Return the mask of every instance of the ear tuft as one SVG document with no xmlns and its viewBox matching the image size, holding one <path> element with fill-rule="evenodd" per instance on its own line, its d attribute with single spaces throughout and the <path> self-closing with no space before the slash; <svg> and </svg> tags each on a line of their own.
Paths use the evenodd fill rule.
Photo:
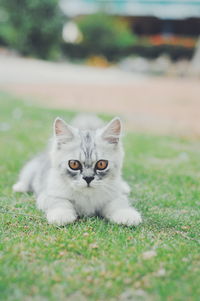
<svg viewBox="0 0 200 301">
<path fill-rule="evenodd" d="M 108 125 L 103 129 L 102 138 L 108 142 L 109 143 L 113 144 L 117 144 L 119 141 L 120 136 L 121 132 L 121 122 L 119 117 L 116 117 L 108 123 Z"/>
<path fill-rule="evenodd" d="M 65 121 L 58 117 L 55 119 L 54 126 L 54 132 L 56 137 L 65 137 L 69 139 L 72 139 L 73 137 L 73 132 L 72 127 L 68 125 Z"/>
</svg>

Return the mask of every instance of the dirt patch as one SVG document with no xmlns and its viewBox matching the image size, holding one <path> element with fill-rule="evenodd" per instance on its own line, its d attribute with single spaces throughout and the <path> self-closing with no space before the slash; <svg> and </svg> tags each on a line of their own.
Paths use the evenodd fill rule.
<svg viewBox="0 0 200 301">
<path fill-rule="evenodd" d="M 7 58 L 4 62 L 0 72 L 0 88 L 18 95 L 29 97 L 34 101 L 46 106 L 60 108 L 70 109 L 79 111 L 100 112 L 109 113 L 115 115 L 119 115 L 126 120 L 128 127 L 135 130 L 169 134 L 173 133 L 184 135 L 200 135 L 200 81 L 196 79 L 158 78 L 139 77 L 113 68 L 105 70 L 81 66 L 75 66 L 68 64 L 56 64 L 33 60 L 17 59 L 11 60 Z M 2 78 L 4 70 L 4 80 Z"/>
</svg>

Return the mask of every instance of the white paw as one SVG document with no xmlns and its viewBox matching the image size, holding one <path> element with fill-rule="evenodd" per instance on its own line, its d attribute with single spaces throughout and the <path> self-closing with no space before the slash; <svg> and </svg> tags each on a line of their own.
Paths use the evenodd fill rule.
<svg viewBox="0 0 200 301">
<path fill-rule="evenodd" d="M 53 224 L 59 226 L 63 226 L 67 224 L 72 223 L 76 220 L 77 217 L 73 210 L 69 209 L 61 208 L 56 208 L 49 210 L 47 213 L 47 219 L 49 224 Z"/>
<path fill-rule="evenodd" d="M 115 223 L 130 226 L 135 226 L 139 225 L 142 221 L 142 219 L 140 213 L 135 210 L 136 209 L 131 208 L 128 208 L 124 209 L 118 209 L 117 211 L 113 212 L 113 214 L 109 217 L 110 221 L 111 221 Z"/>
<path fill-rule="evenodd" d="M 17 182 L 17 183 L 12 186 L 14 187 L 12 187 L 14 192 L 27 192 L 28 191 L 27 186 L 25 183 L 21 182 Z"/>
<path fill-rule="evenodd" d="M 46 194 L 42 193 L 37 197 L 36 201 L 37 207 L 39 210 L 43 210 L 44 211 L 48 209 L 48 196 L 47 198 Z"/>
</svg>

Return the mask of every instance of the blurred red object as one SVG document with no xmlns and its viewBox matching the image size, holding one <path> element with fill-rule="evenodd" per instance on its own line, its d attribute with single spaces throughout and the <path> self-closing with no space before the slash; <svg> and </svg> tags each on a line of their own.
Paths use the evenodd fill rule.
<svg viewBox="0 0 200 301">
<path fill-rule="evenodd" d="M 153 35 L 155 36 L 152 36 L 147 39 L 147 43 L 149 43 L 149 45 L 155 46 L 166 45 L 181 46 L 190 48 L 194 48 L 196 44 L 197 40 L 196 38 L 192 38 L 175 36 Z"/>
</svg>

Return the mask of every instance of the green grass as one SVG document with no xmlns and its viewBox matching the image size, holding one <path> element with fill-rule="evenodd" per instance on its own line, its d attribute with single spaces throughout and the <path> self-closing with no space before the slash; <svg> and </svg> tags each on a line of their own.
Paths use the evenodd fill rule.
<svg viewBox="0 0 200 301">
<path fill-rule="evenodd" d="M 128 228 L 112 224 L 98 218 L 85 219 L 63 228 L 48 225 L 42 213 L 36 209 L 33 195 L 24 194 L 14 194 L 11 188 L 23 163 L 42 148 L 45 144 L 51 132 L 52 121 L 58 114 L 68 121 L 74 114 L 63 111 L 36 108 L 27 102 L 22 102 L 8 95 L 0 93 L 0 236 L 0 300 L 42 300 L 154 300 L 199 300 L 200 292 L 200 220 L 200 141 L 182 138 L 129 133 L 124 139 L 126 154 L 123 172 L 126 179 L 132 187 L 131 197 L 142 214 L 144 221 L 142 225 L 136 228 Z M 145 253 L 153 250 L 152 257 L 146 259 Z"/>
</svg>

